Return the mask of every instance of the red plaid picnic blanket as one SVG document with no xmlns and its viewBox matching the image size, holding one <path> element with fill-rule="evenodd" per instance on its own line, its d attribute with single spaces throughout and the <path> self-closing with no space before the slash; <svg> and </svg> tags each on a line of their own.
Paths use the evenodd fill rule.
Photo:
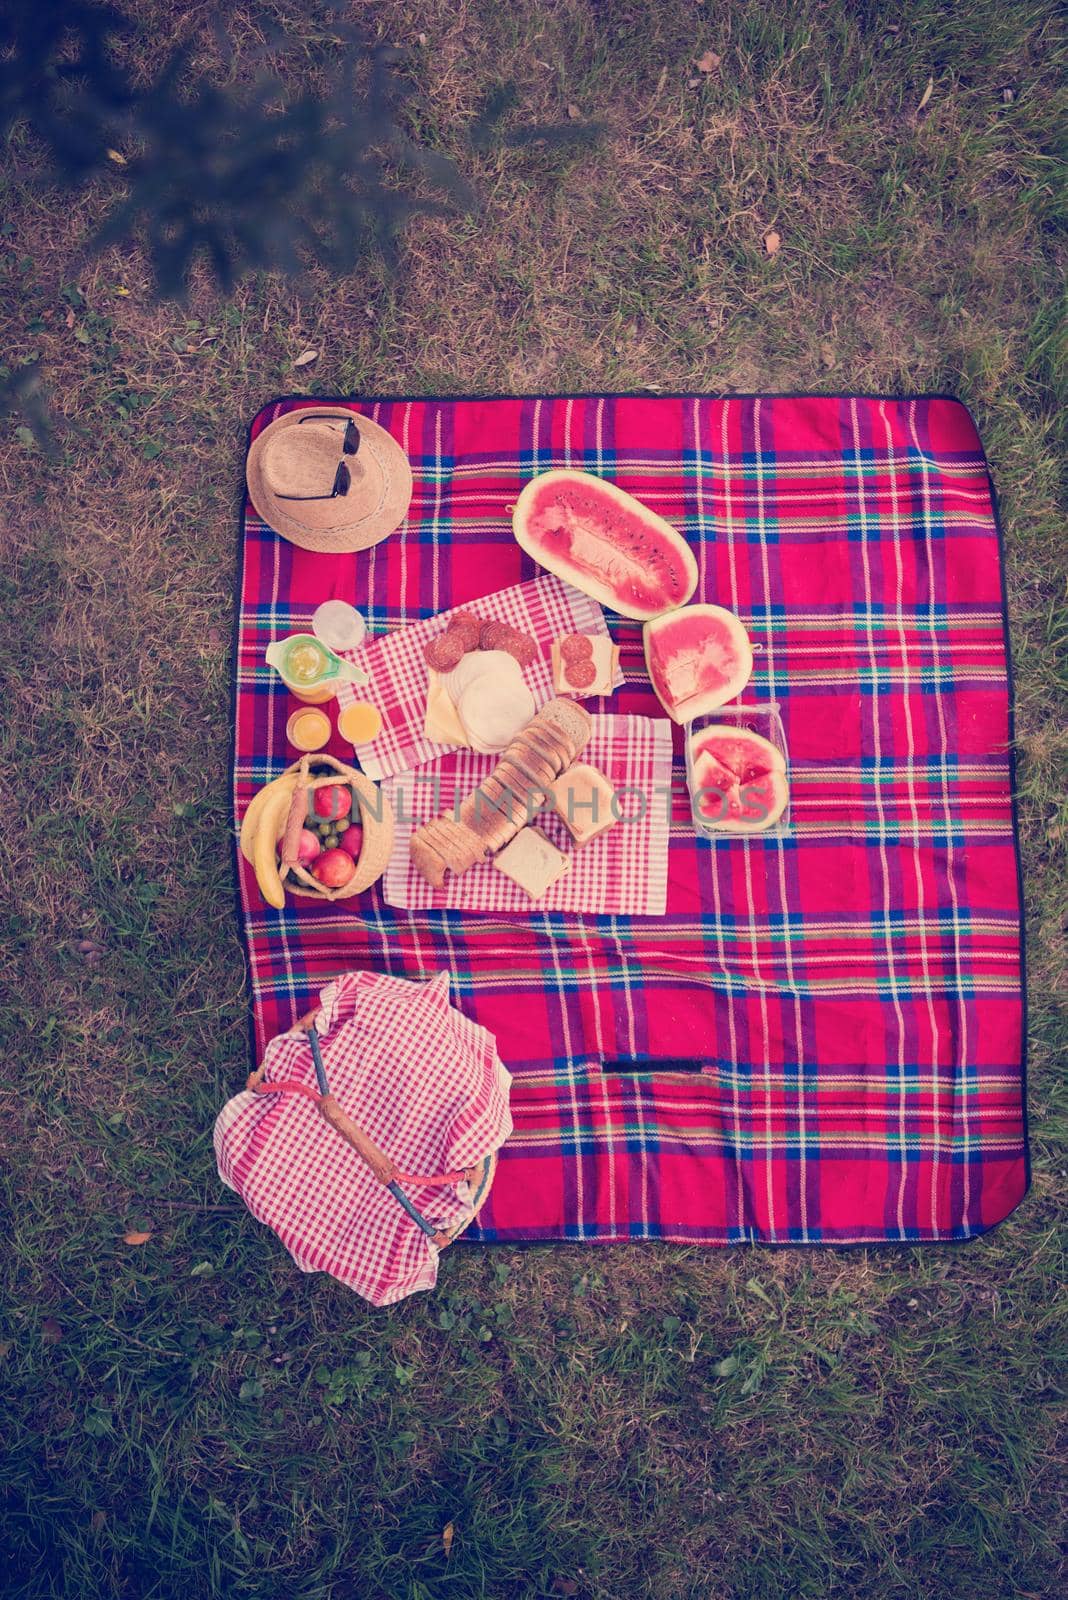
<svg viewBox="0 0 1068 1600">
<path fill-rule="evenodd" d="M 530 918 L 387 906 L 380 885 L 354 902 L 291 901 L 280 914 L 264 906 L 245 863 L 238 864 L 258 1048 L 307 1009 L 325 979 L 358 966 L 412 978 L 452 970 L 456 1004 L 493 1035 L 512 1078 L 513 1136 L 504 1147 L 494 1188 L 470 1235 L 486 1240 L 662 1238 L 690 1242 L 856 1243 L 964 1238 L 984 1231 L 1014 1208 L 1029 1182 L 1023 1092 L 1020 904 L 1012 795 L 1010 702 L 998 529 L 985 457 L 967 409 L 948 397 L 600 397 L 352 401 L 393 433 L 414 463 L 415 495 L 403 530 L 368 552 L 334 559 L 301 551 L 264 529 L 246 507 L 236 658 L 235 823 L 255 789 L 289 762 L 283 730 L 291 702 L 262 657 L 270 638 L 305 626 L 319 601 L 339 595 L 364 610 L 373 636 L 537 574 L 512 538 L 507 508 L 533 473 L 568 465 L 610 477 L 684 531 L 700 559 L 698 598 L 736 609 L 760 649 L 745 700 L 779 703 L 790 750 L 792 817 L 784 836 L 707 840 L 689 825 L 678 732 L 665 916 L 533 914 Z M 659 714 L 643 668 L 639 625 L 611 617 L 627 685 L 599 709 L 646 716 Z M 309 402 L 281 401 L 258 414 L 254 432 L 285 408 Z"/>
</svg>

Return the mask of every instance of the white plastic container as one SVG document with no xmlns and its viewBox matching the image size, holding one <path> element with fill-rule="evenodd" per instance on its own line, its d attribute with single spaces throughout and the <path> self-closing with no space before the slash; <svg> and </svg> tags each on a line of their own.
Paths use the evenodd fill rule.
<svg viewBox="0 0 1068 1600">
<path fill-rule="evenodd" d="M 713 726 L 748 729 L 764 738 L 778 750 L 786 765 L 787 783 L 791 783 L 788 748 L 778 702 L 750 704 L 731 703 L 685 724 L 685 753 L 687 780 L 695 829 L 708 837 L 721 840 L 748 838 L 760 839 L 784 835 L 790 831 L 791 803 L 789 798 L 781 816 L 769 826 L 756 830 L 737 831 L 699 813 L 694 800 L 698 787 L 695 783 L 692 753 L 693 735 Z"/>
</svg>

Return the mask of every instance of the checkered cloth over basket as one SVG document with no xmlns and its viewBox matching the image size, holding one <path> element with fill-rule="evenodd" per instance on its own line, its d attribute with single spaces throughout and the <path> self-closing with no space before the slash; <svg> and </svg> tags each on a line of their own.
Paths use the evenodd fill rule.
<svg viewBox="0 0 1068 1600">
<path fill-rule="evenodd" d="M 258 1048 L 302 1013 L 325 980 L 356 967 L 415 979 L 450 969 L 456 1005 L 491 1033 L 511 1074 L 514 1123 L 489 1198 L 465 1239 L 670 1239 L 691 1242 L 853 1243 L 968 1238 L 1002 1219 L 1025 1193 L 1028 1173 L 1023 1104 L 1020 908 L 1011 795 L 1010 706 L 998 533 L 986 460 L 967 409 L 946 397 L 602 397 L 352 401 L 395 435 L 414 463 L 415 495 L 402 530 L 365 553 L 333 558 L 296 550 L 246 512 L 236 666 L 235 822 L 258 786 L 289 763 L 283 728 L 292 703 L 262 657 L 270 638 L 306 626 L 318 601 L 340 595 L 365 611 L 373 638 L 539 574 L 512 538 L 508 508 L 532 474 L 554 467 L 580 467 L 618 482 L 685 533 L 700 563 L 697 598 L 735 608 L 759 648 L 745 700 L 778 702 L 790 750 L 793 814 L 785 835 L 714 840 L 696 836 L 687 817 L 677 732 L 665 915 L 535 913 L 529 917 L 387 905 L 381 885 L 350 902 L 265 907 L 248 867 L 238 862 Z M 627 684 L 591 711 L 659 716 L 643 668 L 640 625 L 610 617 Z M 264 409 L 253 429 L 273 418 L 290 400 Z"/>
<path fill-rule="evenodd" d="M 324 987 L 317 1024 L 329 1087 L 341 1105 L 398 1167 L 425 1175 L 469 1167 L 499 1148 L 512 1129 L 508 1107 L 509 1077 L 488 1034 L 449 1004 L 449 974 L 418 984 L 361 971 Z M 436 1283 L 438 1248 L 306 1097 L 284 1093 L 259 1095 L 247 1090 L 227 1103 L 216 1122 L 215 1149 L 220 1175 L 243 1199 L 255 1216 L 274 1230 L 303 1271 L 326 1271 L 376 1304 L 387 1305 Z M 472 1197 L 463 1185 L 405 1186 L 406 1195 L 429 1222 L 445 1230 L 470 1214 Z M 307 1035 L 298 1031 L 276 1036 L 266 1051 L 267 1080 L 316 1084 Z"/>
</svg>

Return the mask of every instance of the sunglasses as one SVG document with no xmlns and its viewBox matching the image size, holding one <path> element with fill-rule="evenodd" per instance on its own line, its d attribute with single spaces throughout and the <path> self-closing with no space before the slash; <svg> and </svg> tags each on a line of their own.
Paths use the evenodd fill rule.
<svg viewBox="0 0 1068 1600">
<path fill-rule="evenodd" d="M 314 500 L 331 499 L 346 495 L 351 485 L 351 474 L 343 457 L 356 455 L 360 446 L 361 436 L 354 420 L 350 419 L 346 426 L 342 442 L 342 458 L 339 462 L 332 489 L 328 495 L 302 496 L 285 495 L 278 498 L 298 500 Z M 308 420 L 316 421 L 320 418 L 310 418 Z"/>
</svg>

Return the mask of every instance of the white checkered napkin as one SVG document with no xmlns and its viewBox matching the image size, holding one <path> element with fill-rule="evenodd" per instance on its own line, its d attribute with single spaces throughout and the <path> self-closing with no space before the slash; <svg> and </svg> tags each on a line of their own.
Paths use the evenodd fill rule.
<svg viewBox="0 0 1068 1600">
<path fill-rule="evenodd" d="M 340 1105 L 402 1169 L 427 1175 L 469 1166 L 499 1147 L 510 1134 L 509 1075 L 497 1055 L 493 1037 L 449 1004 L 447 972 L 421 984 L 370 972 L 348 974 L 323 990 L 318 1021 L 327 1080 Z M 294 1094 L 257 1095 L 247 1091 L 229 1101 L 216 1120 L 214 1142 L 220 1176 L 279 1237 L 302 1271 L 326 1271 L 377 1305 L 390 1304 L 436 1283 L 438 1249 L 308 1099 Z M 267 1080 L 294 1080 L 316 1087 L 310 1047 L 305 1034 L 291 1031 L 269 1042 L 265 1054 Z M 470 1212 L 470 1197 L 464 1184 L 402 1187 L 430 1223 L 447 1229 Z"/>
<path fill-rule="evenodd" d="M 460 876 L 447 873 L 442 890 L 434 890 L 411 864 L 409 853 L 411 831 L 434 816 L 452 810 L 492 772 L 497 758 L 463 750 L 442 759 L 433 769 L 399 775 L 385 784 L 398 819 L 393 850 L 384 880 L 386 903 L 409 909 L 460 909 L 478 912 L 520 912 L 550 911 L 661 916 L 666 908 L 669 815 L 672 766 L 671 724 L 665 719 L 613 714 L 592 716 L 591 740 L 578 759 L 600 769 L 614 788 L 621 821 L 577 850 L 573 848 L 562 818 L 550 812 L 539 813 L 535 824 L 568 855 L 571 866 L 537 902 L 490 862 L 479 863 Z"/>
<path fill-rule="evenodd" d="M 375 781 L 423 765 L 455 747 L 428 740 L 423 733 L 429 673 L 423 652 L 425 644 L 444 630 L 453 610 L 470 609 L 486 621 L 506 621 L 536 640 L 542 656 L 523 674 L 538 707 L 554 696 L 550 651 L 553 640 L 566 633 L 608 634 L 603 611 L 596 601 L 548 573 L 535 579 L 475 599 L 431 618 L 406 625 L 371 643 L 351 659 L 369 673 L 371 681 L 367 688 L 340 684 L 336 696 L 341 707 L 357 699 L 370 699 L 383 716 L 383 728 L 375 740 L 357 750 L 360 767 Z M 617 668 L 613 688 L 625 681 Z"/>
</svg>

